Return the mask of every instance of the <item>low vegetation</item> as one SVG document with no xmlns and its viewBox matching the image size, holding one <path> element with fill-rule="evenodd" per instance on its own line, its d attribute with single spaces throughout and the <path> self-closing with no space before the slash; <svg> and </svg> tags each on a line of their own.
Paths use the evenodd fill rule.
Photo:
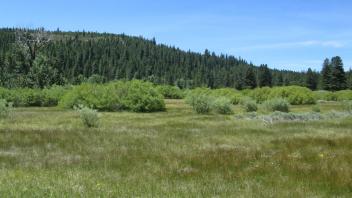
<svg viewBox="0 0 352 198">
<path fill-rule="evenodd" d="M 208 113 L 212 110 L 214 102 L 214 98 L 206 94 L 198 93 L 194 93 L 187 96 L 186 101 L 189 105 L 190 104 L 195 111 L 200 114 L 204 114 Z"/>
<path fill-rule="evenodd" d="M 119 111 L 124 110 L 138 112 L 147 112 L 162 111 L 165 109 L 164 98 L 151 83 L 135 80 L 131 81 L 119 81 L 106 84 L 100 84 L 86 83 L 75 87 L 66 94 L 60 101 L 60 106 L 64 108 L 73 108 L 74 106 L 81 105 L 88 106 L 101 111 Z"/>
<path fill-rule="evenodd" d="M 163 98 L 170 99 L 181 99 L 185 97 L 184 91 L 179 88 L 179 87 L 168 85 L 159 85 L 158 87 L 157 85 L 157 90 L 165 97 Z"/>
<path fill-rule="evenodd" d="M 350 197 L 352 185 L 352 170 L 351 166 L 352 140 L 351 134 L 352 120 L 347 112 L 343 112 L 343 102 L 333 102 L 319 103 L 322 113 L 311 113 L 311 105 L 292 105 L 290 113 L 241 113 L 236 108 L 235 115 L 208 114 L 204 115 L 195 113 L 191 107 L 180 100 L 166 100 L 166 111 L 145 114 L 130 112 L 100 112 L 99 127 L 86 128 L 76 111 L 43 107 L 15 108 L 12 119 L 1 120 L 0 129 L 0 194 L 6 197 L 97 197 L 101 196 L 116 197 L 212 197 Z M 286 118 L 282 121 L 273 121 L 270 125 L 262 119 L 264 115 Z M 251 114 L 251 119 L 240 119 L 236 116 Z M 321 120 L 320 116 L 330 116 Z M 334 109 L 341 112 L 333 112 Z"/>
<path fill-rule="evenodd" d="M 3 119 L 8 117 L 12 110 L 12 103 L 8 103 L 6 100 L 2 99 L 0 99 L 0 119 Z"/>
<path fill-rule="evenodd" d="M 99 115 L 97 111 L 97 110 L 92 109 L 88 107 L 86 107 L 82 105 L 78 105 L 75 109 L 79 114 L 83 124 L 85 124 L 83 125 L 89 128 L 96 127 L 100 126 L 99 125 Z"/>
<path fill-rule="evenodd" d="M 241 105 L 245 112 L 256 112 L 258 110 L 258 106 L 255 100 L 254 100 L 250 98 L 243 98 L 242 102 L 241 100 Z"/>
<path fill-rule="evenodd" d="M 267 100 L 278 98 L 282 98 L 286 99 L 289 103 L 293 105 L 310 104 L 315 104 L 316 100 L 314 96 L 312 91 L 307 88 L 296 86 L 289 86 L 285 87 L 281 87 L 267 88 L 269 87 L 258 88 L 248 92 L 247 95 L 251 97 L 257 101 L 258 103 L 262 103 Z"/>
<path fill-rule="evenodd" d="M 53 86 L 53 87 L 42 89 L 34 89 L 26 88 L 10 89 L 0 88 L 0 98 L 7 100 L 7 101 L 12 103 L 16 107 L 23 107 L 40 106 L 44 107 L 57 106 L 62 97 L 70 90 L 69 86 L 65 87 L 61 86 Z"/>
<path fill-rule="evenodd" d="M 273 112 L 277 111 L 284 112 L 289 112 L 290 105 L 287 101 L 287 100 L 280 98 L 274 98 L 276 99 L 271 99 L 264 102 L 262 105 L 265 110 L 269 112 Z"/>
<path fill-rule="evenodd" d="M 214 100 L 214 102 L 213 107 L 216 112 L 220 114 L 232 114 L 233 112 L 231 100 L 225 97 L 220 97 Z"/>
</svg>

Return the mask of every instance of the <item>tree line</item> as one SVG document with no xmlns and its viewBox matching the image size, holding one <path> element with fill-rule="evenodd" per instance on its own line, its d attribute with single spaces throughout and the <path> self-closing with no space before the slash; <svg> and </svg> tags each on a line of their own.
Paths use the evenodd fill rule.
<svg viewBox="0 0 352 198">
<path fill-rule="evenodd" d="M 311 75 L 318 75 L 314 80 L 320 79 L 320 74 L 312 71 L 304 72 L 297 72 L 282 70 L 269 69 L 267 65 L 256 66 L 240 58 L 222 54 L 218 55 L 205 49 L 204 54 L 181 50 L 175 47 L 156 43 L 155 39 L 147 39 L 140 37 L 128 36 L 124 34 L 115 34 L 88 32 L 77 32 L 47 31 L 42 28 L 36 29 L 2 28 L 0 32 L 0 86 L 11 88 L 16 87 L 36 87 L 41 88 L 53 85 L 78 84 L 87 81 L 105 82 L 120 79 L 136 79 L 147 80 L 159 84 L 170 84 L 185 88 L 199 87 L 203 86 L 213 88 L 230 87 L 241 89 L 268 86 L 275 86 L 294 85 L 307 86 L 313 89 L 320 87 L 326 89 L 324 82 L 317 82 L 317 86 L 312 86 L 315 82 L 310 82 Z M 337 89 L 341 85 L 333 86 L 330 82 L 328 90 Z M 349 73 L 345 74 L 346 82 L 345 88 L 351 85 L 347 83 Z"/>
</svg>

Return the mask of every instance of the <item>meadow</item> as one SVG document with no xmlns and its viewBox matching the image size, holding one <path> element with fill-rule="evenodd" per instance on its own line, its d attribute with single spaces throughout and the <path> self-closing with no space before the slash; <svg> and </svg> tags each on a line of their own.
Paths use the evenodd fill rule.
<svg viewBox="0 0 352 198">
<path fill-rule="evenodd" d="M 83 125 L 77 112 L 72 110 L 55 107 L 16 107 L 8 118 L 0 120 L 0 197 L 7 197 L 350 197 L 352 193 L 352 121 L 351 117 L 318 121 L 298 122 L 281 122 L 268 124 L 259 120 L 241 119 L 236 118 L 236 114 L 245 114 L 238 105 L 233 107 L 234 114 L 224 115 L 212 112 L 207 114 L 198 114 L 181 99 L 165 100 L 166 111 L 150 113 L 122 112 L 100 112 L 100 126 L 95 128 L 88 128 Z M 319 103 L 322 115 L 332 110 L 342 111 L 343 107 L 340 101 Z M 311 112 L 311 105 L 298 105 L 290 107 L 292 112 Z"/>
</svg>

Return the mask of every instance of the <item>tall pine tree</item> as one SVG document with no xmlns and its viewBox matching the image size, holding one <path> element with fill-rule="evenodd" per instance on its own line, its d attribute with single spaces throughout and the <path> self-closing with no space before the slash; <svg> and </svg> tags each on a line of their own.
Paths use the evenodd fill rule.
<svg viewBox="0 0 352 198">
<path fill-rule="evenodd" d="M 318 89 L 317 88 L 318 83 L 317 76 L 311 69 L 312 68 L 309 68 L 306 75 L 306 85 L 309 89 L 314 90 Z"/>
<path fill-rule="evenodd" d="M 256 87 L 257 85 L 256 76 L 254 71 L 252 67 L 249 67 L 246 72 L 245 77 L 244 84 L 245 82 L 245 87 L 248 88 L 252 89 Z"/>
<path fill-rule="evenodd" d="M 348 88 L 352 90 L 352 69 L 350 69 L 347 76 L 347 84 Z"/>
<path fill-rule="evenodd" d="M 268 86 L 271 87 L 272 85 L 272 75 L 268 67 L 266 66 L 268 65 L 261 65 L 259 68 L 259 74 L 258 78 L 259 82 L 259 86 L 262 87 Z"/>
<path fill-rule="evenodd" d="M 277 86 L 283 86 L 284 85 L 284 81 L 282 73 L 279 73 L 277 82 Z"/>
<path fill-rule="evenodd" d="M 330 64 L 330 60 L 326 58 L 324 61 L 323 66 L 321 73 L 322 81 L 322 88 L 325 90 L 332 90 L 332 69 Z"/>
<path fill-rule="evenodd" d="M 331 89 L 334 91 L 343 90 L 347 88 L 346 78 L 344 70 L 343 65 L 342 59 L 338 56 L 331 58 L 332 72 L 332 76 L 331 81 L 332 79 L 332 85 Z"/>
</svg>

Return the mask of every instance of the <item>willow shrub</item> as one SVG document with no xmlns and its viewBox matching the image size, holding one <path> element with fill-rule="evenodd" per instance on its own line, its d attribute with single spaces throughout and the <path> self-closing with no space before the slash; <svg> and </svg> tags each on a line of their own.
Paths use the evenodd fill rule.
<svg viewBox="0 0 352 198">
<path fill-rule="evenodd" d="M 66 87 L 56 86 L 52 86 L 54 87 L 42 89 L 44 90 L 38 89 L 24 88 L 10 89 L 0 88 L 0 98 L 12 103 L 15 107 L 41 106 L 56 106 L 63 95 L 67 92 L 68 88 Z"/>
<path fill-rule="evenodd" d="M 268 87 L 258 88 L 248 92 L 248 96 L 252 97 L 255 100 L 259 103 L 262 103 L 267 100 L 278 98 L 282 98 L 286 99 L 289 103 L 293 105 L 310 104 L 314 104 L 316 103 L 316 99 L 313 94 L 313 92 L 309 89 L 304 87 L 296 86 L 288 86 L 284 87 L 278 87 L 270 88 Z"/>
<path fill-rule="evenodd" d="M 12 109 L 12 103 L 8 103 L 6 100 L 2 99 L 0 99 L 0 119 L 3 119 L 8 117 Z"/>
<path fill-rule="evenodd" d="M 278 87 L 272 88 L 269 98 L 271 99 L 276 98 L 282 98 L 287 99 L 288 102 L 293 105 L 312 104 L 316 104 L 316 100 L 313 94 L 313 91 L 305 87 L 295 86 L 288 86 L 286 87 Z"/>
<path fill-rule="evenodd" d="M 234 89 L 230 88 L 222 88 L 218 89 L 212 90 L 210 94 L 214 97 L 224 97 L 230 100 L 230 102 L 234 105 L 240 104 L 239 103 L 240 101 L 243 96 L 242 93 Z"/>
<path fill-rule="evenodd" d="M 158 87 L 157 85 L 157 90 L 165 97 L 163 98 L 172 99 L 180 99 L 184 98 L 184 93 L 179 87 L 168 85 L 159 85 Z"/>
<path fill-rule="evenodd" d="M 83 125 L 89 128 L 98 127 L 99 125 L 99 115 L 97 111 L 97 110 L 86 107 L 82 105 L 78 105 L 75 109 L 79 114 L 82 121 Z"/>
<path fill-rule="evenodd" d="M 208 95 L 203 93 L 196 94 L 192 93 L 194 94 L 189 94 L 186 98 L 186 103 L 187 103 L 191 105 L 194 111 L 195 111 L 199 114 L 206 114 L 210 112 L 212 110 L 214 102 L 214 98 Z"/>
<path fill-rule="evenodd" d="M 329 101 L 337 101 L 337 95 L 333 92 L 322 90 L 318 91 L 314 91 L 313 94 L 316 100 Z"/>
<path fill-rule="evenodd" d="M 88 106 L 98 110 L 107 111 L 117 111 L 124 110 L 138 112 L 152 112 L 165 110 L 164 98 L 153 85 L 152 83 L 136 80 L 131 81 L 118 81 L 105 84 L 82 84 L 75 87 L 65 95 L 59 103 L 59 106 L 66 108 L 72 108 L 78 105 Z"/>
<path fill-rule="evenodd" d="M 250 98 L 247 98 L 241 101 L 241 103 L 242 109 L 246 112 L 256 112 L 258 110 L 258 106 L 256 102 L 255 100 L 254 102 L 254 100 Z"/>
<path fill-rule="evenodd" d="M 225 97 L 220 97 L 215 99 L 213 104 L 213 108 L 217 113 L 222 114 L 233 114 L 232 104 L 230 99 Z"/>
<path fill-rule="evenodd" d="M 336 97 L 338 101 L 352 100 L 352 90 L 343 90 L 335 92 Z"/>
<path fill-rule="evenodd" d="M 261 88 L 257 88 L 248 92 L 247 95 L 248 96 L 254 99 L 257 103 L 261 103 L 269 99 L 269 96 L 271 92 L 271 88 L 269 87 L 263 87 Z"/>
<path fill-rule="evenodd" d="M 271 112 L 279 111 L 282 112 L 289 112 L 289 107 L 290 105 L 288 101 L 282 98 L 275 98 L 273 99 L 272 99 L 265 101 L 262 105 L 266 111 Z"/>
</svg>

